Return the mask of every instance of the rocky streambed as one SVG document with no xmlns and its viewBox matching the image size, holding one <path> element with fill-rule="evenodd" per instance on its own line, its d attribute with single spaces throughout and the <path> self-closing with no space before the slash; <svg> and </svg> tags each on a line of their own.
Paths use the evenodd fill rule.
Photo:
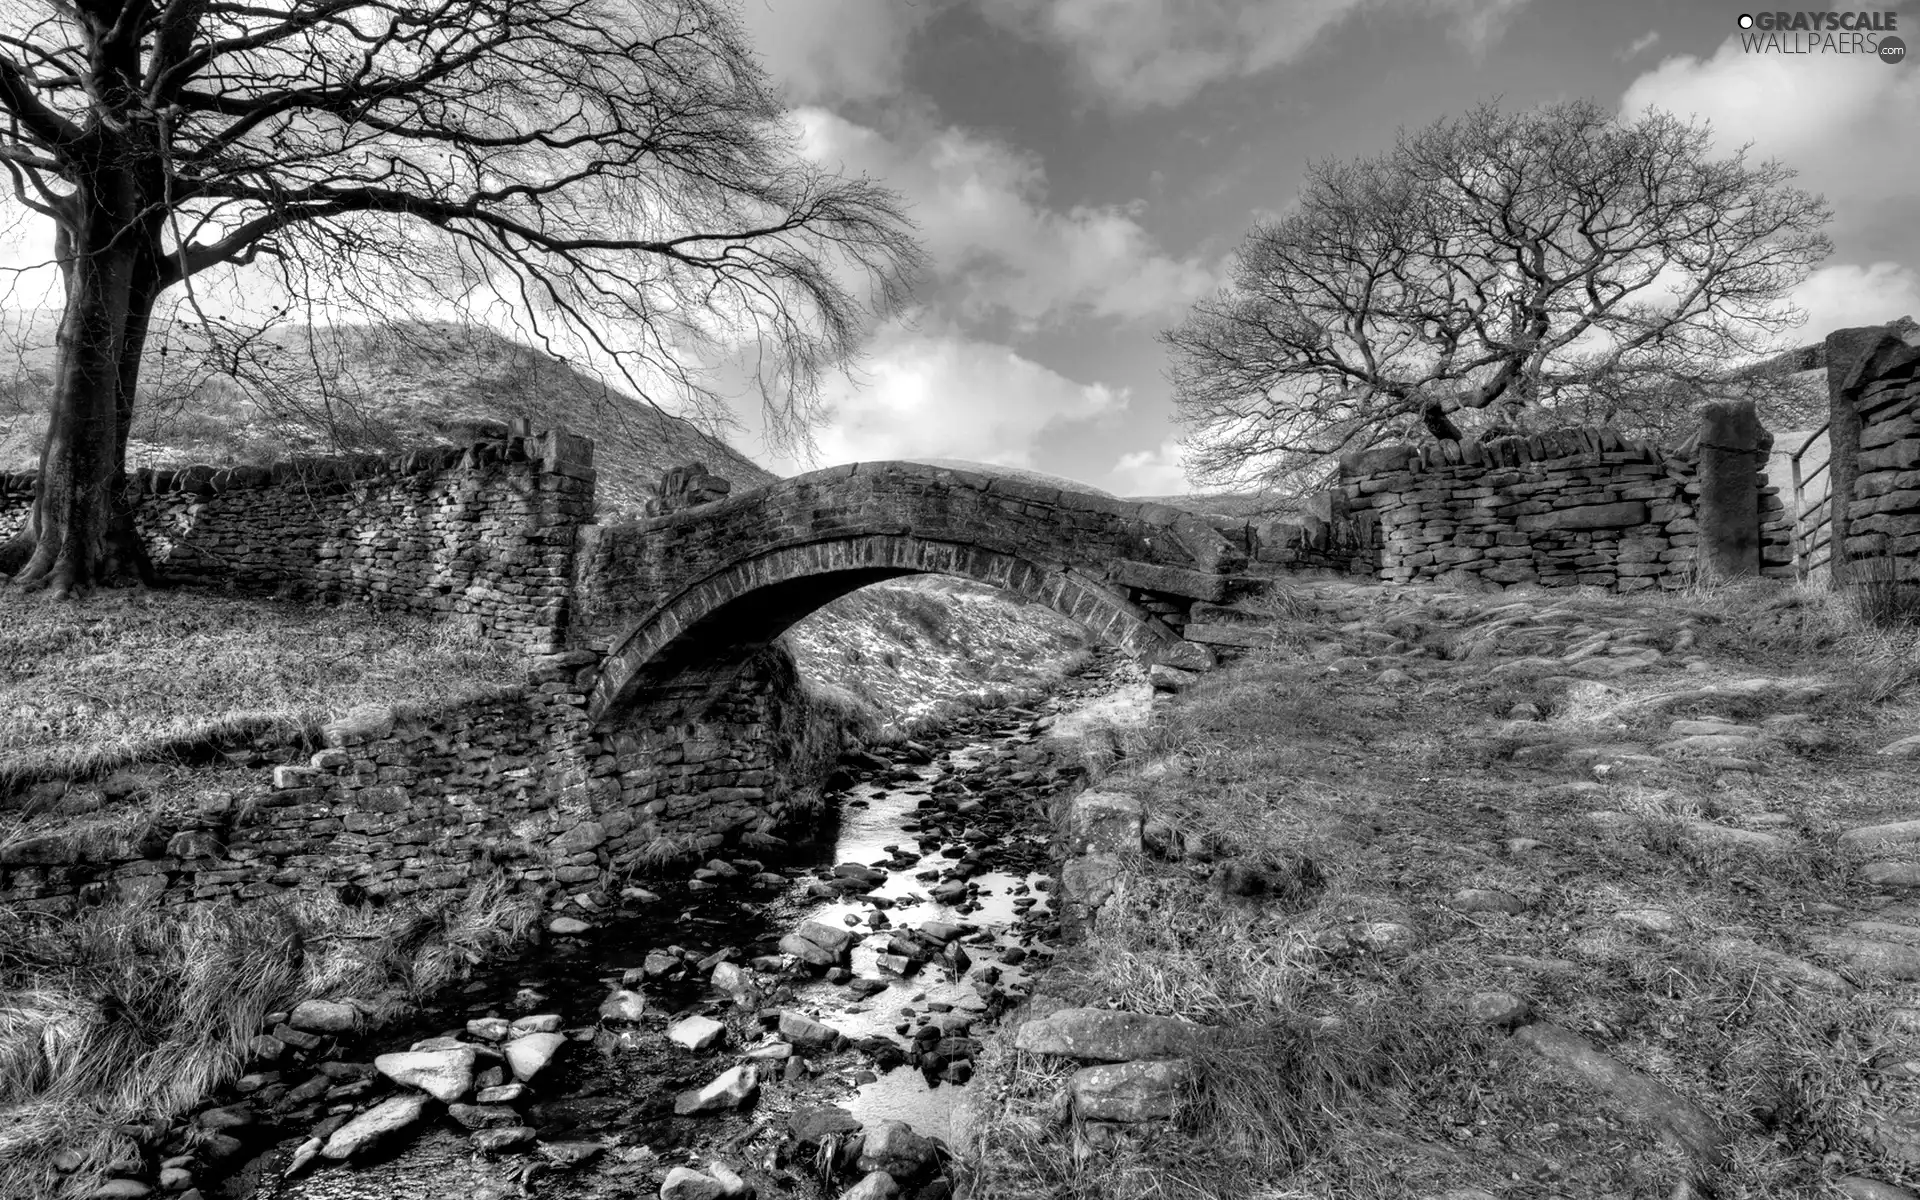
<svg viewBox="0 0 1920 1200">
<path fill-rule="evenodd" d="M 1029 974 L 1052 954 L 1057 935 L 1049 806 L 1081 784 L 1049 733 L 1091 707 L 1144 706 L 1148 687 L 1131 664 L 1107 657 L 1039 703 L 970 715 L 935 737 L 843 759 L 813 841 L 770 855 L 714 859 L 685 876 L 627 887 L 593 927 L 559 918 L 545 944 L 500 964 L 422 1010 L 405 1028 L 367 1029 L 368 1005 L 324 997 L 271 1017 L 244 1078 L 184 1126 L 148 1131 L 146 1163 L 130 1165 L 101 1194 L 136 1198 L 156 1191 L 227 1200 L 353 1200 L 396 1197 L 732 1197 L 944 1197 L 953 1190 L 944 1135 L 984 1035 L 1030 993 Z"/>
</svg>

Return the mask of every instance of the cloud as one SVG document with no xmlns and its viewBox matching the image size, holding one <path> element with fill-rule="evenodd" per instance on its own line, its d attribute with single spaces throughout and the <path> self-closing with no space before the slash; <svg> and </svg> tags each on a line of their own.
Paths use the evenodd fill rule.
<svg viewBox="0 0 1920 1200">
<path fill-rule="evenodd" d="M 1124 496 L 1151 496 L 1182 495 L 1192 491 L 1186 475 L 1184 449 L 1176 440 L 1167 440 L 1152 450 L 1124 453 L 1109 473 L 1111 489 Z"/>
<path fill-rule="evenodd" d="M 901 72 L 910 38 L 935 13 L 935 0 L 908 3 L 903 0 L 744 0 L 740 12 L 762 64 L 795 104 L 882 98 L 904 90 Z"/>
<path fill-rule="evenodd" d="M 1323 33 L 1358 13 L 1374 11 L 1448 19 L 1450 36 L 1478 54 L 1503 34 L 1507 21 L 1527 0 L 979 0 L 987 18 L 1021 36 L 1053 45 L 1071 58 L 1085 88 L 1123 109 L 1179 105 L 1212 82 L 1253 76 L 1300 58 Z"/>
<path fill-rule="evenodd" d="M 1661 37 L 1657 30 L 1650 30 L 1630 43 L 1615 52 L 1615 58 L 1620 61 L 1630 61 L 1658 43 Z"/>
<path fill-rule="evenodd" d="M 1814 271 L 1794 293 L 1793 300 L 1810 314 L 1807 324 L 1783 340 L 1796 344 L 1816 339 L 1835 329 L 1887 323 L 1907 314 L 1920 321 L 1920 269 L 1882 260 L 1866 266 L 1851 264 L 1833 264 Z"/>
<path fill-rule="evenodd" d="M 1621 105 L 1623 115 L 1636 115 L 1650 105 L 1710 121 L 1723 152 L 1751 141 L 1756 156 L 1777 158 L 1801 172 L 1801 185 L 1826 193 L 1841 224 L 1869 217 L 1876 207 L 1900 205 L 1912 220 L 1920 220 L 1920 202 L 1914 199 L 1911 155 L 1904 152 L 1920 125 L 1920 72 L 1903 67 L 1889 68 L 1868 56 L 1833 54 L 1794 55 L 1746 53 L 1737 38 L 1728 38 L 1711 57 L 1673 56 L 1637 78 L 1626 90 Z"/>
<path fill-rule="evenodd" d="M 918 108 L 896 113 L 886 131 L 858 124 L 821 107 L 798 111 L 804 153 L 829 168 L 872 175 L 904 194 L 946 298 L 964 315 L 983 319 L 1000 310 L 1028 328 L 1074 313 L 1123 320 L 1159 319 L 1174 314 L 1214 288 L 1217 268 L 1195 259 L 1168 256 L 1138 220 L 1143 204 L 1076 205 L 1062 212 L 1047 205 L 1045 170 L 1038 159 L 990 137 L 936 121 Z"/>
<path fill-rule="evenodd" d="M 957 458 L 1017 467 L 1032 467 L 1035 444 L 1042 433 L 1059 425 L 1111 416 L 1124 409 L 1130 397 L 1126 389 L 1076 381 L 1018 354 L 1008 346 L 972 338 L 954 328 L 915 330 L 898 321 L 883 326 L 871 341 L 859 369 L 860 385 L 837 379 L 825 389 L 824 399 L 833 409 L 832 418 L 817 435 L 819 464 L 911 457 Z"/>
</svg>

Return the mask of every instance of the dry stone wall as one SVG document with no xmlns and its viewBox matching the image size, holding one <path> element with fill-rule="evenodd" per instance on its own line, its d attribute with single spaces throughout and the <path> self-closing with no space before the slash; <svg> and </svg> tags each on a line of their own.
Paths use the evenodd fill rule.
<svg viewBox="0 0 1920 1200">
<path fill-rule="evenodd" d="M 1846 506 L 1844 549 L 1856 575 L 1867 578 L 1920 579 L 1920 347 L 1891 337 L 1859 366 L 1856 377 L 1844 388 L 1840 401 L 1850 407 L 1858 422 L 1857 452 L 1853 457 Z"/>
<path fill-rule="evenodd" d="M 106 830 L 64 830 L 11 839 L 0 848 L 0 904 L 62 912 L 95 901 L 124 896 L 165 905 L 352 887 L 379 898 L 462 889 L 476 872 L 499 868 L 526 889 L 557 893 L 559 903 L 591 902 L 612 874 L 662 857 L 710 849 L 742 834 L 773 837 L 788 813 L 793 762 L 831 757 L 840 747 L 808 742 L 834 732 L 809 721 L 790 657 L 778 648 L 751 662 L 734 689 L 704 721 L 677 728 L 593 732 L 584 714 L 599 655 L 579 649 L 535 658 L 526 683 L 487 690 L 429 712 L 360 709 L 315 731 L 313 746 L 263 746 L 259 758 L 287 760 L 255 768 L 234 788 L 202 789 L 192 810 Z M 104 786 L 130 805 L 140 804 L 141 773 L 129 772 Z"/>
<path fill-rule="evenodd" d="M 399 456 L 302 460 L 267 467 L 130 472 L 136 526 L 158 571 L 168 580 L 235 591 L 366 601 L 384 607 L 470 618 L 492 635 L 538 653 L 562 649 L 572 588 L 572 561 L 577 529 L 591 519 L 593 492 L 592 443 L 558 430 L 458 448 L 423 450 Z M 0 476 L 0 539 L 25 527 L 36 477 L 26 473 Z"/>
<path fill-rule="evenodd" d="M 1389 446 L 1347 457 L 1342 463 L 1342 483 L 1354 520 L 1370 530 L 1373 573 L 1387 582 L 1471 578 L 1493 584 L 1592 585 L 1620 591 L 1679 587 L 1695 570 L 1700 542 L 1698 453 L 1669 452 L 1624 437 L 1608 427 L 1559 430 L 1492 441 Z M 1791 527 L 1777 491 L 1765 482 L 1761 454 L 1754 456 L 1761 574 L 1778 578 L 1791 574 Z"/>
</svg>

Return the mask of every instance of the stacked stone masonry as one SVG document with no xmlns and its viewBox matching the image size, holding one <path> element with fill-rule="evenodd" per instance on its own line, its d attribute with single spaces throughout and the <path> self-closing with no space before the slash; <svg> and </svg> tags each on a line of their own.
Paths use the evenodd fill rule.
<svg viewBox="0 0 1920 1200">
<path fill-rule="evenodd" d="M 557 429 L 546 434 L 396 456 L 300 460 L 267 467 L 130 472 L 136 528 L 163 579 L 228 590 L 371 602 L 377 606 L 469 618 L 489 634 L 536 653 L 562 649 L 568 616 L 576 529 L 591 519 L 593 496 L 592 444 Z M 36 477 L 25 473 L 0 476 L 0 539 L 26 526 Z"/>
<path fill-rule="evenodd" d="M 536 658 L 524 685 L 491 689 L 427 714 L 360 709 L 317 731 L 318 748 L 273 747 L 260 757 L 288 761 L 255 769 L 242 787 L 206 796 L 194 811 L 110 833 L 53 832 L 11 841 L 0 850 L 0 903 L 55 912 L 118 896 L 168 905 L 354 886 L 380 898 L 463 889 L 475 873 L 498 868 L 525 888 L 566 893 L 595 891 L 611 871 L 648 859 L 709 850 L 743 834 L 764 834 L 781 826 L 794 786 L 775 748 L 801 744 L 804 714 L 790 656 L 776 650 L 751 662 L 732 691 L 702 720 L 664 729 L 595 731 L 584 714 L 599 655 L 578 649 Z M 835 748 L 799 747 L 814 758 Z"/>
<path fill-rule="evenodd" d="M 1692 453 L 1666 452 L 1600 426 L 1489 441 L 1390 446 L 1350 456 L 1343 462 L 1342 488 L 1354 520 L 1369 531 L 1373 573 L 1389 583 L 1470 576 L 1493 584 L 1590 585 L 1621 591 L 1680 587 L 1694 574 L 1698 541 L 1698 457 Z M 1756 468 L 1760 518 L 1760 573 L 1770 577 L 1791 576 L 1791 527 L 1780 497 Z"/>
<path fill-rule="evenodd" d="M 1849 500 L 1844 551 L 1866 578 L 1898 577 L 1908 579 L 1920 577 L 1920 347 L 1893 344 L 1870 365 L 1870 373 L 1847 397 L 1859 419 L 1859 441 Z"/>
</svg>

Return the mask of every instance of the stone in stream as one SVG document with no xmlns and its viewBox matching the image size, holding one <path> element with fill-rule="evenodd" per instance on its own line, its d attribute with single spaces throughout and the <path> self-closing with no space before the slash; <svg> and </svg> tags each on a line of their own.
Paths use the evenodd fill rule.
<svg viewBox="0 0 1920 1200">
<path fill-rule="evenodd" d="M 294 1152 L 282 1175 L 283 1179 L 291 1178 L 303 1170 L 316 1159 L 325 1143 L 325 1137 L 313 1136 L 304 1141 Z"/>
<path fill-rule="evenodd" d="M 688 1017 L 669 1028 L 668 1037 L 675 1044 L 692 1051 L 704 1051 L 716 1044 L 725 1036 L 726 1028 L 724 1024 L 709 1017 L 697 1014 Z"/>
<path fill-rule="evenodd" d="M 519 1121 L 518 1113 L 509 1106 L 494 1104 L 468 1104 L 456 1102 L 448 1105 L 448 1115 L 457 1123 L 469 1130 L 477 1130 L 517 1125 Z"/>
<path fill-rule="evenodd" d="M 152 1194 L 151 1186 L 141 1181 L 128 1178 L 117 1178 L 108 1180 L 89 1193 L 89 1200 L 143 1200 Z"/>
<path fill-rule="evenodd" d="M 1069 1083 L 1075 1110 L 1082 1119 L 1131 1123 L 1172 1119 L 1183 1093 L 1192 1086 L 1195 1077 L 1190 1061 L 1183 1059 L 1168 1059 L 1090 1066 L 1076 1071 Z"/>
<path fill-rule="evenodd" d="M 847 929 L 831 926 L 815 920 L 809 920 L 802 923 L 794 932 L 799 936 L 818 945 L 837 959 L 847 951 L 852 941 L 852 935 Z"/>
<path fill-rule="evenodd" d="M 549 931 L 559 936 L 576 936 L 590 931 L 592 927 L 588 922 L 570 916 L 559 916 L 550 921 L 548 927 Z"/>
<path fill-rule="evenodd" d="M 601 1021 L 614 1021 L 631 1023 L 641 1021 L 646 1011 L 646 999 L 641 993 L 623 988 L 614 990 L 599 1005 L 598 1016 Z"/>
<path fill-rule="evenodd" d="M 751 1197 L 755 1189 L 729 1165 L 717 1160 L 711 1160 L 707 1166 L 706 1173 L 719 1182 L 726 1197 Z"/>
<path fill-rule="evenodd" d="M 469 1035 L 478 1039 L 491 1042 L 500 1042 L 506 1039 L 511 1029 L 510 1023 L 504 1018 L 493 1017 L 473 1019 L 466 1022 L 466 1030 Z"/>
<path fill-rule="evenodd" d="M 429 1097 L 420 1093 L 402 1093 L 390 1097 L 379 1104 L 358 1115 L 331 1135 L 319 1152 L 322 1157 L 337 1160 L 343 1160 L 358 1154 L 383 1139 L 413 1126 L 419 1120 Z"/>
<path fill-rule="evenodd" d="M 1718 1159 L 1724 1140 L 1711 1118 L 1670 1088 L 1596 1048 L 1588 1039 L 1563 1028 L 1543 1022 L 1521 1027 L 1513 1036 L 1515 1043 L 1528 1047 L 1565 1074 L 1605 1093 L 1640 1118 L 1655 1126 L 1682 1150 L 1702 1159 Z"/>
<path fill-rule="evenodd" d="M 803 1051 L 829 1048 L 836 1044 L 841 1036 L 838 1030 L 792 1010 L 781 1010 L 778 1020 L 778 1028 L 781 1037 Z"/>
<path fill-rule="evenodd" d="M 385 1054 L 375 1058 L 374 1065 L 379 1072 L 400 1085 L 418 1088 L 444 1103 L 450 1103 L 459 1099 L 471 1090 L 476 1054 L 471 1047 L 454 1048 Z"/>
<path fill-rule="evenodd" d="M 554 1032 L 534 1032 L 506 1043 L 505 1055 L 516 1080 L 523 1082 L 529 1081 L 547 1066 L 567 1040 L 564 1035 Z"/>
<path fill-rule="evenodd" d="M 714 966 L 710 979 L 711 985 L 737 1000 L 750 991 L 755 990 L 752 976 L 747 970 L 733 963 L 723 961 Z"/>
<path fill-rule="evenodd" d="M 510 1036 L 516 1037 L 531 1033 L 550 1033 L 559 1030 L 563 1019 L 557 1014 L 536 1014 L 520 1017 L 512 1022 L 510 1028 Z"/>
<path fill-rule="evenodd" d="M 700 1089 L 681 1093 L 675 1098 L 674 1110 L 677 1115 L 689 1115 L 710 1111 L 736 1108 L 750 1101 L 757 1094 L 758 1084 L 755 1068 L 750 1064 L 743 1064 L 726 1071 Z"/>
<path fill-rule="evenodd" d="M 796 1109 L 787 1119 L 789 1131 L 796 1142 L 804 1145 L 817 1143 L 829 1135 L 844 1135 L 859 1132 L 863 1124 L 844 1108 L 830 1105 Z"/>
<path fill-rule="evenodd" d="M 522 1125 L 508 1125 L 484 1130 L 475 1133 L 469 1141 L 476 1152 L 484 1156 L 496 1156 L 523 1150 L 533 1145 L 536 1139 L 536 1129 Z"/>
<path fill-rule="evenodd" d="M 288 1023 L 298 1030 L 313 1033 L 339 1034 L 352 1032 L 359 1022 L 359 1013 L 351 1004 L 320 1000 L 307 1000 L 297 1005 L 290 1015 Z"/>
<path fill-rule="evenodd" d="M 478 1090 L 475 1097 L 477 1102 L 484 1105 L 505 1104 L 522 1099 L 527 1093 L 526 1087 L 519 1083 L 503 1083 L 503 1084 Z"/>
<path fill-rule="evenodd" d="M 676 1166 L 669 1171 L 659 1190 L 660 1200 L 723 1200 L 728 1194 L 724 1185 L 716 1178 L 683 1166 Z"/>
<path fill-rule="evenodd" d="M 911 1181 L 930 1174 L 938 1164 L 938 1150 L 932 1140 L 915 1133 L 907 1123 L 886 1119 L 866 1129 L 857 1163 L 859 1169 L 870 1172 L 883 1171 L 897 1181 Z"/>
<path fill-rule="evenodd" d="M 815 942 L 802 936 L 798 932 L 785 934 L 777 944 L 780 951 L 816 968 L 830 968 L 838 962 L 838 956 Z"/>
<path fill-rule="evenodd" d="M 895 1181 L 886 1171 L 873 1171 L 840 1195 L 839 1200 L 890 1200 L 898 1194 L 899 1189 Z"/>
</svg>

